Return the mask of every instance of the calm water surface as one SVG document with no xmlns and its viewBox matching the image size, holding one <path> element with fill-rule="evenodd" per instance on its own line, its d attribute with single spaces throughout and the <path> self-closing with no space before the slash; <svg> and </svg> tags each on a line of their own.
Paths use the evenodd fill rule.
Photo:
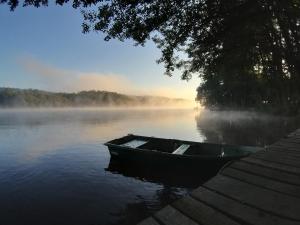
<svg viewBox="0 0 300 225">
<path fill-rule="evenodd" d="M 130 133 L 153 136 L 200 141 L 264 146 L 273 142 L 287 133 L 297 128 L 300 124 L 299 119 L 292 118 L 271 117 L 252 113 L 195 111 L 189 110 L 102 110 L 94 109 L 82 110 L 0 110 L 0 225 L 19 225 L 23 224 L 40 225 L 67 225 L 134 224 L 165 205 L 186 194 L 206 179 L 205 171 L 197 171 L 189 176 L 178 176 L 174 174 L 155 173 L 125 166 L 110 161 L 109 153 L 103 143 L 107 141 Z"/>
</svg>

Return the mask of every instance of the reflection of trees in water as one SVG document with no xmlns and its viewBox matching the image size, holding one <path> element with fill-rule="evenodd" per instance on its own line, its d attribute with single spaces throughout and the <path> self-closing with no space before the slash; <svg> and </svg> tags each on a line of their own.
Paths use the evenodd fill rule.
<svg viewBox="0 0 300 225">
<path fill-rule="evenodd" d="M 156 191 L 154 197 L 150 201 L 141 197 L 136 202 L 127 204 L 124 210 L 113 215 L 117 218 L 119 218 L 117 222 L 111 223 L 114 225 L 129 225 L 136 224 L 142 220 L 150 216 L 155 212 L 179 198 L 183 196 L 182 190 L 178 188 L 166 185 L 163 185 L 160 189 Z"/>
<path fill-rule="evenodd" d="M 262 146 L 270 144 L 281 138 L 288 133 L 298 128 L 300 124 L 300 118 L 292 117 L 294 118 L 289 117 L 269 116 L 268 115 L 249 112 L 232 112 L 234 111 L 222 112 L 204 111 L 195 117 L 199 132 L 206 138 L 205 142 L 222 143 L 244 145 L 255 145 Z"/>
</svg>

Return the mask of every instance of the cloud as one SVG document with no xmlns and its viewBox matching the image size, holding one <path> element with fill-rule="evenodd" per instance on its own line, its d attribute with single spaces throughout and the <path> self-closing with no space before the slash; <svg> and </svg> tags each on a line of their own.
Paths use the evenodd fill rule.
<svg viewBox="0 0 300 225">
<path fill-rule="evenodd" d="M 33 72 L 35 75 L 43 77 L 44 79 L 55 80 L 63 78 L 63 79 L 68 77 L 69 76 L 71 72 L 66 70 L 59 69 L 49 66 L 38 61 L 33 58 L 29 57 L 27 57 L 19 60 L 21 64 L 24 68 L 25 69 L 30 72 Z"/>
<path fill-rule="evenodd" d="M 187 98 L 193 100 L 195 95 L 195 90 L 191 90 L 190 88 L 183 88 L 180 90 L 173 88 L 160 86 L 150 87 L 146 89 L 135 84 L 126 77 L 122 75 L 118 74 L 89 73 L 67 70 L 58 68 L 45 64 L 34 58 L 30 57 L 20 59 L 19 62 L 24 69 L 30 74 L 35 76 L 38 81 L 43 87 L 50 91 L 78 92 L 84 90 L 102 90 L 134 95 L 151 95 L 168 97 L 175 98 Z"/>
</svg>

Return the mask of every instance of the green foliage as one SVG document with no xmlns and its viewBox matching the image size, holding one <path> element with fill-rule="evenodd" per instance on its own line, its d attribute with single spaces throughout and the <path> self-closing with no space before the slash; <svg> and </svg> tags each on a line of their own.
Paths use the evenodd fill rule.
<svg viewBox="0 0 300 225">
<path fill-rule="evenodd" d="M 113 92 L 99 91 L 84 91 L 77 93 L 55 93 L 42 91 L 38 90 L 28 89 L 4 88 L 0 88 L 0 108 L 11 107 L 85 107 L 130 106 L 172 106 L 187 103 L 187 101 L 183 99 L 172 99 L 163 97 L 141 96 L 131 96 L 117 93 Z"/>
<path fill-rule="evenodd" d="M 73 0 L 73 7 L 96 5 L 99 9 L 83 10 L 84 17 L 83 32 L 92 30 L 106 33 L 105 41 L 114 38 L 121 40 L 132 39 L 138 44 L 143 45 L 148 39 L 153 39 L 157 45 L 161 49 L 162 55 L 158 62 L 165 64 L 166 74 L 171 76 L 174 70 L 178 69 L 182 71 L 182 78 L 189 80 L 194 73 L 202 78 L 202 82 L 199 87 L 197 98 L 201 103 L 210 108 L 241 108 L 246 109 L 253 108 L 277 110 L 298 113 L 300 109 L 300 0 L 223 0 L 176 0 L 172 1 L 148 0 L 117 0 L 105 1 Z M 25 5 L 46 5 L 48 0 L 25 0 Z M 18 0 L 0 0 L 11 5 L 13 10 Z M 67 0 L 57 0 L 56 3 L 61 5 L 67 2 Z"/>
</svg>

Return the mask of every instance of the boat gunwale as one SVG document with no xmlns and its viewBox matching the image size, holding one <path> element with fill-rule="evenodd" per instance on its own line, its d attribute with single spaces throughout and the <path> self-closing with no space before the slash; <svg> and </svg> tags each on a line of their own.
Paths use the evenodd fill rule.
<svg viewBox="0 0 300 225">
<path fill-rule="evenodd" d="M 176 139 L 158 138 L 154 137 L 142 136 L 138 135 L 128 134 L 128 135 L 112 140 L 103 144 L 107 146 L 108 147 L 112 147 L 140 153 L 142 152 L 147 153 L 158 154 L 162 154 L 175 158 L 190 158 L 212 160 L 217 160 L 215 159 L 224 160 L 233 160 L 239 158 L 248 156 L 254 153 L 248 152 L 250 153 L 245 154 L 241 154 L 237 156 L 231 156 L 209 155 L 195 155 L 173 154 L 169 152 L 166 152 L 153 149 L 134 148 L 127 146 L 123 146 L 119 144 L 110 143 L 116 140 L 132 136 L 133 137 L 134 137 L 151 140 L 152 139 L 175 141 L 181 142 L 183 144 L 187 144 L 189 143 L 197 145 L 204 145 L 202 144 L 209 145 L 219 146 L 234 147 L 238 147 L 236 148 L 244 147 L 248 147 L 258 149 L 256 152 L 263 150 L 265 150 L 265 148 L 257 146 L 246 146 L 242 145 L 242 146 L 237 145 L 219 144 L 203 142 L 199 142 L 187 141 Z"/>
<path fill-rule="evenodd" d="M 111 147 L 111 146 L 116 148 L 123 149 L 129 151 L 133 151 L 139 153 L 143 152 L 145 153 L 149 153 L 161 155 L 166 155 L 170 157 L 177 158 L 190 158 L 212 160 L 217 160 L 215 159 L 224 160 L 233 160 L 238 158 L 245 157 L 249 156 L 251 153 L 243 154 L 245 155 L 231 156 L 222 156 L 216 155 L 212 156 L 204 155 L 187 155 L 173 154 L 168 152 L 164 152 L 156 150 L 142 149 L 138 148 L 134 148 L 123 146 L 118 145 L 114 144 L 105 144 L 106 146 Z"/>
<path fill-rule="evenodd" d="M 221 143 L 202 142 L 189 141 L 178 139 L 160 138 L 155 137 L 151 136 L 144 136 L 131 134 L 127 134 L 129 135 L 123 136 L 124 137 L 114 139 L 103 144 L 105 145 L 112 144 L 111 142 L 116 140 L 131 136 L 134 137 L 146 139 L 157 139 L 161 140 L 178 141 L 184 143 L 182 144 L 192 143 L 198 145 L 204 144 L 207 145 L 223 146 L 230 147 L 245 147 L 261 149 L 262 150 L 267 148 L 265 147 L 258 146 L 244 145 L 237 145 Z M 122 145 L 115 144 L 114 145 L 120 146 Z"/>
</svg>

